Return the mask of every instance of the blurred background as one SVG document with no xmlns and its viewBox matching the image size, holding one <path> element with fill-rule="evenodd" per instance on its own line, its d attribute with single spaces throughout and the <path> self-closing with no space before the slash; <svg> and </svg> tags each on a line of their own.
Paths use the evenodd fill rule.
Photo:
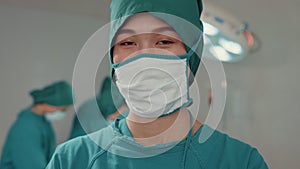
<svg viewBox="0 0 300 169">
<path fill-rule="evenodd" d="M 259 38 L 261 42 L 260 48 L 257 52 L 249 54 L 239 62 L 223 64 L 227 78 L 227 100 L 223 116 L 219 129 L 258 148 L 271 169 L 280 169 L 284 168 L 295 169 L 299 168 L 298 164 L 300 151 L 300 133 L 298 126 L 300 119 L 300 91 L 298 87 L 300 83 L 298 63 L 300 63 L 300 57 L 297 58 L 300 52 L 300 31 L 299 12 L 300 0 L 210 0 L 226 9 L 248 23 L 251 29 Z M 7 132 L 21 110 L 29 106 L 33 102 L 27 93 L 32 89 L 42 87 L 56 80 L 66 80 L 71 82 L 75 63 L 82 46 L 92 34 L 109 21 L 109 0 L 90 0 L 86 1 L 74 0 L 0 0 L 0 152 L 5 140 Z M 68 138 L 74 115 L 74 109 L 70 109 L 65 120 L 53 123 L 56 132 L 57 144 L 64 142 Z M 201 111 L 204 115 L 208 110 L 209 85 L 203 79 L 207 76 L 203 65 L 199 71 L 198 80 L 201 93 Z M 108 73 L 109 68 L 107 64 L 102 64 L 96 81 L 97 85 Z"/>
</svg>

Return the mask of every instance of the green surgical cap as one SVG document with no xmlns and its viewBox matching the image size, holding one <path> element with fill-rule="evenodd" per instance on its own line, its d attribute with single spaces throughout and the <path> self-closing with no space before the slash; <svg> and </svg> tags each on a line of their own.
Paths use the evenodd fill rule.
<svg viewBox="0 0 300 169">
<path fill-rule="evenodd" d="M 113 83 L 110 77 L 107 77 L 103 80 L 101 89 L 97 97 L 97 102 L 99 106 L 99 108 L 103 116 L 106 118 L 111 114 L 112 114 L 117 111 L 117 109 L 121 107 L 125 102 L 125 101 L 115 84 Z"/>
<path fill-rule="evenodd" d="M 68 106 L 73 104 L 72 88 L 71 87 L 68 82 L 63 81 L 59 81 L 47 86 L 42 89 L 38 90 L 34 90 L 30 92 L 31 97 L 32 96 L 34 103 L 35 104 L 41 103 L 45 103 L 54 106 Z"/>
<path fill-rule="evenodd" d="M 118 31 L 129 17 L 135 14 L 142 12 L 149 12 L 155 16 L 163 20 L 171 26 L 179 35 L 188 47 L 193 47 L 199 39 L 201 40 L 197 48 L 197 53 L 202 55 L 203 40 L 202 42 L 203 25 L 200 19 L 201 14 L 203 9 L 201 0 L 112 0 L 110 7 L 111 15 L 111 23 L 110 44 L 111 48 L 113 46 L 114 38 Z M 194 76 L 198 69 L 200 62 L 201 57 L 194 53 L 189 61 L 190 68 Z M 111 57 L 112 51 L 110 51 L 110 59 L 112 65 L 112 59 Z M 193 76 L 190 80 L 190 85 L 193 80 Z M 181 21 L 179 21 L 180 19 L 185 21 L 187 24 Z M 192 30 L 190 25 L 195 26 Z M 113 75 L 113 70 L 111 67 L 111 72 Z M 179 20 L 175 18 L 180 18 Z"/>
</svg>

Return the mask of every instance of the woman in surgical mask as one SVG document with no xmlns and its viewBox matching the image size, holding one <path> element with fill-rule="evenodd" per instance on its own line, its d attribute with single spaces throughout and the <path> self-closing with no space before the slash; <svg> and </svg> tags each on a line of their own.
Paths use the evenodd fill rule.
<svg viewBox="0 0 300 169">
<path fill-rule="evenodd" d="M 165 168 L 180 169 L 193 169 L 198 168 L 215 169 L 219 168 L 242 169 L 263 169 L 268 168 L 262 157 L 256 149 L 247 144 L 232 138 L 218 131 L 214 131 L 212 135 L 204 142 L 199 141 L 200 135 L 205 135 L 205 131 L 214 129 L 197 121 L 191 112 L 187 109 L 192 103 L 189 93 L 189 88 L 198 69 L 202 47 L 202 24 L 199 19 L 202 11 L 202 2 L 197 0 L 112 0 L 111 7 L 111 29 L 110 44 L 111 74 L 128 107 L 129 112 L 126 118 L 116 120 L 108 127 L 90 135 L 77 138 L 62 145 L 57 150 L 47 168 L 52 169 L 136 169 L 140 168 L 147 169 L 161 169 Z"/>
<path fill-rule="evenodd" d="M 55 135 L 50 122 L 63 119 L 65 117 L 68 106 L 73 104 L 72 90 L 69 84 L 64 81 L 59 81 L 47 86 L 42 89 L 30 92 L 34 102 L 32 106 L 23 110 L 19 115 L 17 119 L 10 129 L 5 143 L 3 148 L 2 157 L 0 164 L 0 169 L 44 169 L 49 161 L 55 149 Z"/>
</svg>

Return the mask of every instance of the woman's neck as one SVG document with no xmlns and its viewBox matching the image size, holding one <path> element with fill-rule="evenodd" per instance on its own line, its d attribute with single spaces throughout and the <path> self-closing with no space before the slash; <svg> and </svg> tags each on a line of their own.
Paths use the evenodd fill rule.
<svg viewBox="0 0 300 169">
<path fill-rule="evenodd" d="M 131 112 L 126 119 L 126 122 L 131 133 L 134 139 L 141 144 L 149 146 L 149 145 L 160 144 L 182 140 L 182 139 L 186 138 L 192 126 L 192 128 L 193 134 L 200 128 L 201 124 L 197 121 L 191 121 L 190 113 L 186 109 L 181 110 L 181 111 L 165 116 L 155 119 L 143 118 L 136 115 Z M 194 124 L 192 125 L 191 122 Z"/>
</svg>

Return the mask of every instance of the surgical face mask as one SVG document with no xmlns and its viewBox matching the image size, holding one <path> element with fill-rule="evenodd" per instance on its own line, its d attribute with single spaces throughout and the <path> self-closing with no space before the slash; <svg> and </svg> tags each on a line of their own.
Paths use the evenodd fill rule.
<svg viewBox="0 0 300 169">
<path fill-rule="evenodd" d="M 154 118 L 173 113 L 191 104 L 192 100 L 189 96 L 189 90 L 188 77 L 189 75 L 188 60 L 192 53 L 191 51 L 185 55 L 179 56 L 174 56 L 151 54 L 142 54 L 126 60 L 122 62 L 112 65 L 115 70 L 116 82 L 118 88 L 125 99 L 130 112 L 142 117 L 150 118 Z"/>
<path fill-rule="evenodd" d="M 49 112 L 45 114 L 45 118 L 50 121 L 57 121 L 61 120 L 66 116 L 66 112 L 64 111 L 58 110 L 54 112 Z"/>
</svg>

